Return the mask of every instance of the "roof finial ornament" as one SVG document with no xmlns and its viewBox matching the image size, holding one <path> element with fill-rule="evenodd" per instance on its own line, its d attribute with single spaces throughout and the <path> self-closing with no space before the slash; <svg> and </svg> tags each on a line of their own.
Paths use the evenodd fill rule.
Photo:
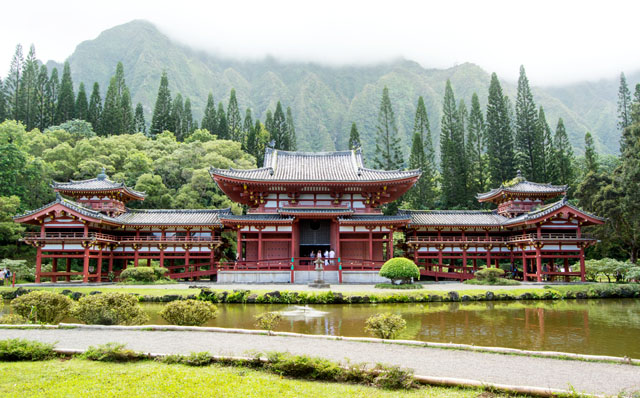
<svg viewBox="0 0 640 398">
<path fill-rule="evenodd" d="M 272 149 L 276 149 L 274 148 L 275 146 L 275 141 L 273 138 L 268 144 L 267 146 Z"/>
<path fill-rule="evenodd" d="M 61 195 L 59 191 L 56 191 L 56 201 L 58 202 L 62 201 L 62 199 Z"/>
<path fill-rule="evenodd" d="M 106 173 L 105 167 L 102 167 L 101 171 L 102 172 L 98 174 L 97 177 L 98 180 L 105 180 L 107 176 Z"/>
<path fill-rule="evenodd" d="M 517 172 L 517 178 L 519 179 L 523 179 L 522 175 L 521 170 L 518 169 Z"/>
</svg>

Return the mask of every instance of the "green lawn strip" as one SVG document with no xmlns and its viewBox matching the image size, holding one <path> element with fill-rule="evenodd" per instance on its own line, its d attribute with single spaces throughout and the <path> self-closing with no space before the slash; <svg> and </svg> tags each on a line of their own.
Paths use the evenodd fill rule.
<svg viewBox="0 0 640 398">
<path fill-rule="evenodd" d="M 224 398 L 229 397 L 422 397 L 445 397 L 456 398 L 477 397 L 481 391 L 474 389 L 465 389 L 438 387 L 425 387 L 413 390 L 392 391 L 363 386 L 337 383 L 292 380 L 265 372 L 242 367 L 228 367 L 217 365 L 201 367 L 191 367 L 183 365 L 170 365 L 149 361 L 126 363 L 107 363 L 74 359 L 66 361 L 56 360 L 40 362 L 28 362 L 0 363 L 0 396 L 15 397 L 132 397 L 150 397 L 155 396 L 178 397 L 195 397 L 212 396 Z"/>
</svg>

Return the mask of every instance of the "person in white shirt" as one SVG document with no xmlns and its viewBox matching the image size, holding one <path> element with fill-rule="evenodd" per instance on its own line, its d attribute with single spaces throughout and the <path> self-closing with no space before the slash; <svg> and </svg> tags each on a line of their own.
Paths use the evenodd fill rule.
<svg viewBox="0 0 640 398">
<path fill-rule="evenodd" d="M 329 251 L 327 250 L 325 250 L 324 254 L 325 262 L 325 266 L 329 265 Z"/>
<path fill-rule="evenodd" d="M 329 256 L 330 262 L 329 260 L 330 265 L 334 265 L 335 251 L 332 249 L 331 248 L 329 252 Z"/>
</svg>

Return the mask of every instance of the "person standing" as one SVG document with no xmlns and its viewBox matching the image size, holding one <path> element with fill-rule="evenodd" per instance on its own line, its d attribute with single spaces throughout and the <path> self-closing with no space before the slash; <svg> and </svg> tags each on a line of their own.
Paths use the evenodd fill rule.
<svg viewBox="0 0 640 398">
<path fill-rule="evenodd" d="M 324 253 L 325 263 L 324 261 L 325 266 L 328 266 L 329 264 L 329 251 L 327 250 L 326 249 Z"/>
<path fill-rule="evenodd" d="M 330 265 L 334 265 L 335 251 L 331 248 L 330 247 L 329 256 L 329 261 Z"/>
</svg>

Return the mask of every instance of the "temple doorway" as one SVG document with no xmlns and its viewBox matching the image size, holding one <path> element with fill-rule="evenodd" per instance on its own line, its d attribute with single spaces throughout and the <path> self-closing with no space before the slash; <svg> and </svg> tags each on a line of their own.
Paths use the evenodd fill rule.
<svg viewBox="0 0 640 398">
<path fill-rule="evenodd" d="M 323 253 L 328 252 L 332 249 L 331 244 L 331 220 L 304 219 L 300 221 L 299 228 L 300 256 L 307 260 L 311 257 L 315 257 L 320 250 Z M 310 255 L 313 251 L 313 256 Z"/>
</svg>

